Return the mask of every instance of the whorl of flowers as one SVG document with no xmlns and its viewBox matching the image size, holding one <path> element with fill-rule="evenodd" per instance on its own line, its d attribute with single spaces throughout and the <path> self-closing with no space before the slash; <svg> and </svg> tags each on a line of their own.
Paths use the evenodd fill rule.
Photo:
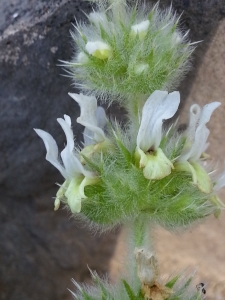
<svg viewBox="0 0 225 300">
<path fill-rule="evenodd" d="M 103 4 L 99 5 L 98 9 L 87 16 L 90 24 L 77 23 L 75 27 L 76 31 L 71 33 L 76 45 L 75 54 L 72 61 L 63 63 L 70 69 L 71 76 L 74 78 L 76 84 L 85 92 L 97 94 L 103 96 L 111 101 L 113 95 L 117 100 L 130 101 L 130 95 L 144 95 L 148 96 L 156 90 L 170 90 L 174 89 L 186 73 L 190 66 L 190 62 L 189 58 L 194 48 L 192 44 L 188 40 L 188 32 L 184 33 L 178 27 L 179 17 L 170 9 L 162 11 L 158 8 L 158 3 L 152 8 L 145 5 L 138 4 L 131 6 L 127 5 L 121 1 L 114 1 L 110 7 Z"/>
<path fill-rule="evenodd" d="M 68 205 L 72 213 L 77 213 L 90 221 L 99 225 L 110 226 L 140 217 L 160 224 L 170 229 L 179 226 L 187 225 L 212 213 L 218 214 L 219 210 L 224 207 L 216 195 L 218 189 L 225 185 L 224 176 L 220 177 L 211 174 L 213 170 L 208 168 L 205 154 L 209 132 L 206 126 L 213 112 L 221 103 L 216 102 L 206 105 L 202 109 L 196 104 L 190 107 L 190 123 L 186 130 L 180 133 L 176 125 L 172 125 L 168 130 L 163 129 L 163 122 L 173 116 L 177 111 L 180 101 L 179 92 L 155 91 L 147 100 L 140 114 L 140 123 L 136 133 L 128 127 L 122 130 L 117 123 L 110 124 L 106 119 L 105 113 L 102 108 L 97 108 L 97 102 L 95 97 L 81 94 L 69 94 L 72 98 L 78 102 L 81 107 L 81 115 L 76 121 L 85 126 L 84 135 L 84 149 L 79 150 L 74 148 L 74 140 L 71 128 L 71 121 L 68 116 L 58 120 L 66 135 L 67 144 L 61 154 L 62 161 L 58 159 L 58 150 L 55 142 L 49 134 L 39 129 L 35 130 L 43 140 L 47 151 L 46 159 L 52 163 L 62 174 L 66 180 L 57 193 L 55 205 L 57 210 L 61 201 Z"/>
</svg>

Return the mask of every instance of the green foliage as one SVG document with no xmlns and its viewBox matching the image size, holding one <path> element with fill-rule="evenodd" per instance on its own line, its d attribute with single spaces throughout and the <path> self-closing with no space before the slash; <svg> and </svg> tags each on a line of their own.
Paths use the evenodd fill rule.
<svg viewBox="0 0 225 300">
<path fill-rule="evenodd" d="M 78 295 L 72 292 L 74 299 L 79 300 L 144 300 L 144 296 L 142 295 L 141 288 L 140 284 L 134 288 L 132 284 L 132 279 L 128 280 L 120 279 L 116 285 L 111 285 L 106 281 L 101 279 L 95 274 L 91 272 L 95 285 L 91 287 L 83 286 L 83 287 L 74 282 L 79 291 Z M 165 284 L 165 286 L 171 288 L 173 292 L 170 297 L 164 300 L 201 300 L 200 291 L 197 291 L 195 287 L 193 288 L 191 284 L 192 282 L 193 276 L 189 277 L 186 279 L 179 275 L 175 276 L 175 277 Z"/>
<path fill-rule="evenodd" d="M 67 64 L 76 83 L 80 83 L 80 87 L 84 90 L 105 96 L 107 95 L 116 96 L 116 100 L 127 99 L 127 95 L 149 95 L 156 90 L 173 90 L 189 69 L 190 65 L 189 58 L 193 50 L 193 46 L 187 41 L 187 34 L 183 35 L 178 28 L 178 17 L 170 10 L 160 11 L 157 5 L 152 9 L 141 6 L 141 5 L 121 7 L 122 3 L 119 3 L 120 7 L 116 8 L 116 3 L 111 10 L 104 6 L 100 8 L 101 17 L 98 17 L 98 21 L 94 20 L 89 15 L 90 25 L 85 25 L 81 24 L 77 25 L 77 33 L 72 34 L 74 41 L 78 48 L 72 62 Z M 107 59 L 100 59 L 90 54 L 86 48 L 87 41 L 101 41 L 108 44 L 112 50 L 112 55 Z M 143 38 L 138 34 L 133 34 L 131 29 L 133 25 L 139 24 L 147 19 L 150 22 L 146 34 Z M 79 53 L 84 53 L 87 58 L 84 62 L 79 60 Z M 119 10 L 123 10 L 119 15 Z"/>
<path fill-rule="evenodd" d="M 129 300 L 144 300 L 144 297 L 142 295 L 140 289 L 138 293 L 139 294 L 135 294 L 131 287 L 127 282 L 127 281 L 123 279 L 122 281 L 128 297 L 129 297 Z"/>
<path fill-rule="evenodd" d="M 112 135 L 111 140 L 113 145 L 110 149 L 99 154 L 97 153 L 89 159 L 85 158 L 87 165 L 91 168 L 95 166 L 99 166 L 99 172 L 100 182 L 94 185 L 89 185 L 85 187 L 85 195 L 88 197 L 82 201 L 81 214 L 88 220 L 101 226 L 103 230 L 109 227 L 130 221 L 134 221 L 138 218 L 163 226 L 170 230 L 188 225 L 211 214 L 215 209 L 212 203 L 208 200 L 207 195 L 202 193 L 192 182 L 192 178 L 189 173 L 173 170 L 170 175 L 158 180 L 148 180 L 143 175 L 143 170 L 136 165 L 134 158 L 133 138 L 125 136 L 120 132 L 121 137 Z M 169 158 L 175 150 L 177 156 L 182 149 L 181 145 L 183 139 L 181 138 L 168 152 Z"/>
</svg>

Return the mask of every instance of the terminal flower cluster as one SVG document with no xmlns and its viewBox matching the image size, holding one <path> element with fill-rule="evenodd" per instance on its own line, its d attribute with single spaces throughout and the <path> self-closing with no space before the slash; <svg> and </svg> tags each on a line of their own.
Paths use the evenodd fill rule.
<svg viewBox="0 0 225 300">
<path fill-rule="evenodd" d="M 76 46 L 74 58 L 71 62 L 62 61 L 65 66 L 69 68 L 71 76 L 82 90 L 86 92 L 102 96 L 107 99 L 106 94 L 109 100 L 126 101 L 130 95 L 149 95 L 156 90 L 163 89 L 168 90 L 174 89 L 186 72 L 189 70 L 190 64 L 188 60 L 194 48 L 193 44 L 188 41 L 188 32 L 183 33 L 178 26 L 179 18 L 171 9 L 164 11 L 160 11 L 158 7 L 158 3 L 152 8 L 139 4 L 133 7 L 126 5 L 118 4 L 120 1 L 116 1 L 111 5 L 111 9 L 101 4 L 98 10 L 94 11 L 88 15 L 89 24 L 84 24 L 78 23 L 74 26 L 76 31 L 71 34 Z"/>
</svg>

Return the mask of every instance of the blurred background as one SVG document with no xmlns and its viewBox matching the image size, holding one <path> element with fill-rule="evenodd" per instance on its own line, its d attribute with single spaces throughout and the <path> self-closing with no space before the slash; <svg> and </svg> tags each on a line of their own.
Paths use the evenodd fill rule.
<svg viewBox="0 0 225 300">
<path fill-rule="evenodd" d="M 73 299 L 67 289 L 74 289 L 71 280 L 91 282 L 87 266 L 103 275 L 107 272 L 115 279 L 121 267 L 121 261 L 125 251 L 123 229 L 118 229 L 104 235 L 95 235 L 87 230 L 64 210 L 53 211 L 53 199 L 57 190 L 56 182 L 62 183 L 62 179 L 58 171 L 45 160 L 45 150 L 42 140 L 34 133 L 33 128 L 41 128 L 52 134 L 62 149 L 64 141 L 64 134 L 55 119 L 66 113 L 72 117 L 74 134 L 77 140 L 82 140 L 82 127 L 76 124 L 76 119 L 79 115 L 79 109 L 75 102 L 68 96 L 68 92 L 76 92 L 71 79 L 61 75 L 66 73 L 58 65 L 60 59 L 69 61 L 72 56 L 74 47 L 69 32 L 73 27 L 74 17 L 79 20 L 85 20 L 84 12 L 88 13 L 92 8 L 87 1 L 63 0 L 0 0 L 0 196 L 0 300 L 62 300 Z M 214 101 L 221 101 L 222 105 L 212 116 L 209 126 L 211 132 L 209 152 L 216 161 L 220 158 L 220 163 L 224 164 L 225 143 L 225 0 L 160 0 L 160 8 L 168 7 L 171 2 L 178 14 L 182 13 L 181 24 L 184 29 L 190 29 L 190 40 L 195 41 L 204 40 L 198 46 L 193 56 L 193 69 L 179 87 L 183 103 L 180 108 L 181 122 L 186 122 L 190 105 L 196 102 L 201 105 Z M 197 227 L 175 236 L 161 229 L 155 232 L 156 247 L 162 275 L 167 275 L 189 267 L 191 271 L 198 267 L 195 283 L 206 282 L 208 299 L 225 299 L 225 213 L 218 219 L 210 218 Z M 116 107 L 110 107 L 109 114 L 122 118 L 121 111 Z M 220 196 L 225 203 L 225 192 Z"/>
</svg>

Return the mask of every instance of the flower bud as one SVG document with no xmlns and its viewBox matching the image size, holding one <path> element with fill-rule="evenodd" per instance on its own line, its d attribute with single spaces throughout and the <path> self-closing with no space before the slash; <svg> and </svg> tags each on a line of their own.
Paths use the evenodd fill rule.
<svg viewBox="0 0 225 300">
<path fill-rule="evenodd" d="M 89 60 L 87 55 L 83 52 L 80 52 L 77 57 L 77 61 L 80 63 L 84 64 L 88 62 L 88 60 Z"/>
<path fill-rule="evenodd" d="M 108 59 L 112 54 L 112 50 L 110 46 L 107 44 L 103 42 L 99 41 L 94 41 L 96 42 L 88 42 L 85 47 L 88 53 L 93 56 L 102 60 Z"/>
<path fill-rule="evenodd" d="M 149 25 L 150 27 L 150 22 L 149 20 L 145 20 L 138 24 L 131 26 L 131 35 L 134 36 L 138 35 L 141 40 L 145 37 L 148 31 Z"/>
</svg>

